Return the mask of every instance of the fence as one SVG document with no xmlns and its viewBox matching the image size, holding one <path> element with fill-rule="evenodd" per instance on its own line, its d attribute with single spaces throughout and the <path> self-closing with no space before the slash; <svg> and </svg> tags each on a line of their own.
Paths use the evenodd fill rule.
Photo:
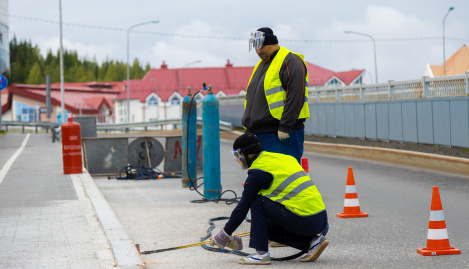
<svg viewBox="0 0 469 269">
<path fill-rule="evenodd" d="M 391 81 L 387 83 L 338 87 L 310 87 L 308 104 L 311 116 L 305 123 L 305 134 L 310 135 L 337 137 L 350 137 L 362 139 L 419 143 L 464 147 L 469 147 L 469 72 L 464 75 L 430 78 L 425 77 L 419 80 L 414 80 L 398 82 Z M 244 97 L 240 96 L 220 97 L 220 120 L 230 122 L 236 127 L 241 127 L 241 120 L 243 113 Z"/>
</svg>

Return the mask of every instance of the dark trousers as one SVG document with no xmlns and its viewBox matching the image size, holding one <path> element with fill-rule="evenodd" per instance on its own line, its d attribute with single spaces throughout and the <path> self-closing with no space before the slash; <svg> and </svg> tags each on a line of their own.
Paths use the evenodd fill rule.
<svg viewBox="0 0 469 269">
<path fill-rule="evenodd" d="M 280 153 L 287 155 L 293 156 L 301 165 L 301 158 L 303 154 L 304 146 L 303 148 L 304 140 L 304 134 L 305 132 L 303 128 L 299 130 L 293 130 L 290 134 L 289 138 L 283 141 L 280 141 L 277 133 L 260 133 L 256 135 L 259 139 L 262 146 L 264 150 L 271 152 Z"/>
<path fill-rule="evenodd" d="M 327 214 L 325 210 L 315 215 L 303 217 L 296 214 L 286 208 L 282 205 L 260 195 L 258 195 L 251 205 L 251 230 L 249 247 L 261 251 L 268 251 L 268 240 L 270 240 L 293 247 L 300 250 L 308 250 L 314 237 L 324 231 L 328 225 Z"/>
</svg>

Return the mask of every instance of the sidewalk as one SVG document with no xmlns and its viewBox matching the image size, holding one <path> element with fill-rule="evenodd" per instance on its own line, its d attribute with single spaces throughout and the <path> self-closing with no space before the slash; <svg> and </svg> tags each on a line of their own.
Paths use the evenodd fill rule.
<svg viewBox="0 0 469 269">
<path fill-rule="evenodd" d="M 63 174 L 61 142 L 52 144 L 50 134 L 8 134 L 0 138 L 0 168 L 5 172 L 0 181 L 0 268 L 117 268 L 136 268 L 141 259 L 137 257 L 128 258 L 128 253 L 113 253 L 120 248 L 113 248 L 112 241 L 107 239 L 102 226 L 94 212 L 111 215 L 113 211 L 106 211 L 106 203 L 91 178 L 87 173 L 71 176 Z M 112 222 L 112 218 L 108 218 L 107 225 L 114 228 L 121 224 Z M 15 153 L 18 157 L 12 162 L 9 168 L 5 165 Z M 115 231 L 110 237 L 123 237 L 120 231 Z M 18 155 L 21 145 L 27 138 L 26 145 Z"/>
</svg>

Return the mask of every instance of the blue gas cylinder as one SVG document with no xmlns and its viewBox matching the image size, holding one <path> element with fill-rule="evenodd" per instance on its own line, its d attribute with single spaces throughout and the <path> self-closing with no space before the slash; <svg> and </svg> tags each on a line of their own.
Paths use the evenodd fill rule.
<svg viewBox="0 0 469 269">
<path fill-rule="evenodd" d="M 188 90 L 188 95 L 183 99 L 182 110 L 182 187 L 191 187 L 193 183 L 195 184 L 196 177 L 197 149 L 197 136 L 196 132 L 197 128 L 197 105 L 195 100 L 193 100 L 193 96 L 190 92 L 190 86 Z"/>
<path fill-rule="evenodd" d="M 213 93 L 210 86 L 207 95 L 203 98 L 202 115 L 203 124 L 202 128 L 203 132 L 203 152 L 204 156 L 203 160 L 204 180 L 204 198 L 212 200 L 219 198 L 221 193 L 220 168 L 220 144 L 219 121 L 219 103 L 217 98 Z"/>
</svg>

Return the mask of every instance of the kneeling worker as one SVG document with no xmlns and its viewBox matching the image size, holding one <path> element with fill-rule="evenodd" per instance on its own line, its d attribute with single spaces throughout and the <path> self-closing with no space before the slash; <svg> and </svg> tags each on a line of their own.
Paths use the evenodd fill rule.
<svg viewBox="0 0 469 269">
<path fill-rule="evenodd" d="M 235 250 L 242 249 L 242 243 L 241 238 L 231 235 L 245 219 L 250 208 L 251 212 L 251 226 L 249 247 L 254 248 L 256 252 L 239 260 L 239 264 L 270 264 L 271 260 L 268 248 L 268 241 L 271 240 L 307 252 L 304 256 L 300 257 L 301 262 L 311 262 L 316 260 L 327 246 L 329 242 L 323 235 L 328 227 L 327 213 L 321 195 L 308 175 L 299 164 L 297 160 L 292 156 L 264 151 L 257 137 L 250 133 L 245 133 L 236 139 L 233 145 L 233 154 L 240 165 L 249 170 L 240 202 L 232 212 L 230 218 L 222 230 L 212 238 L 210 244 L 221 248 L 229 247 Z"/>
</svg>

